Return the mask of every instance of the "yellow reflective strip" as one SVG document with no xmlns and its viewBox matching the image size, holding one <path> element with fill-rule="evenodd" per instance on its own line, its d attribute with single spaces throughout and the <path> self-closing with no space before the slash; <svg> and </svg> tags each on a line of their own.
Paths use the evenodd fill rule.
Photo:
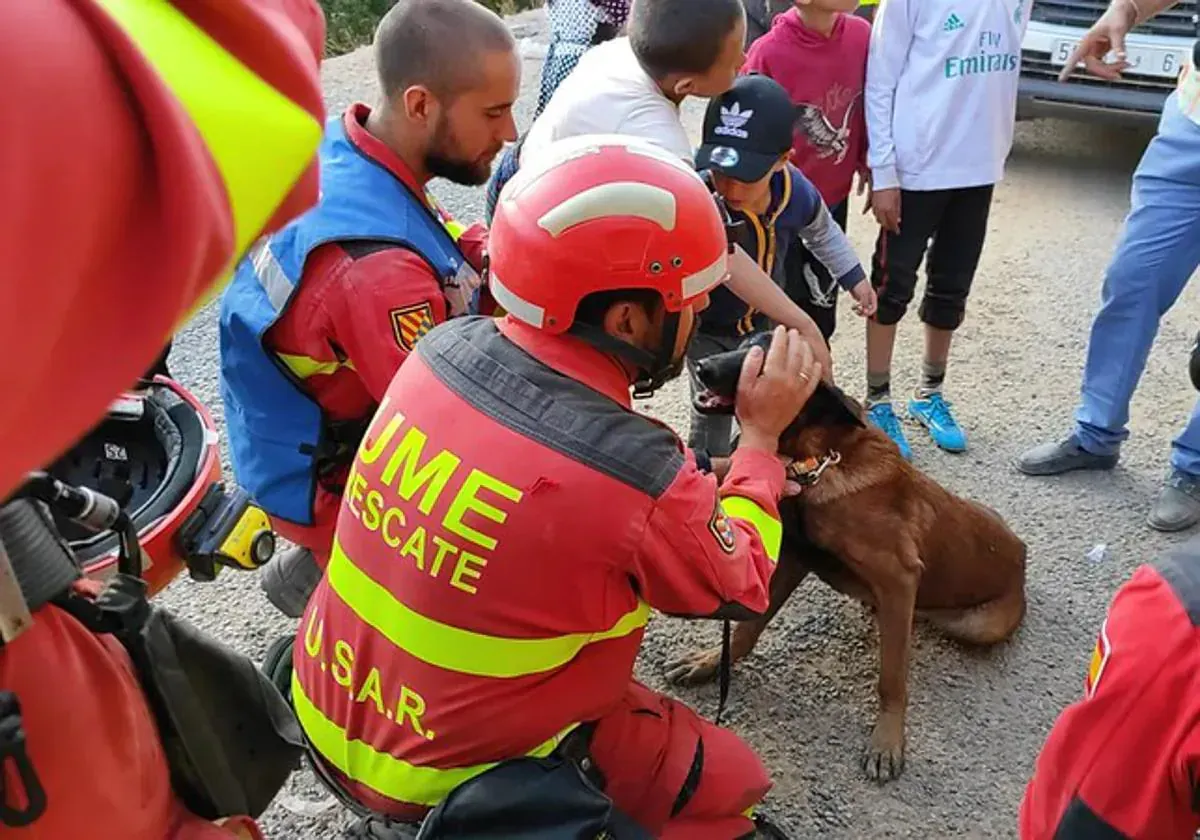
<svg viewBox="0 0 1200 840">
<path fill-rule="evenodd" d="M 453 220 L 448 220 L 443 222 L 445 228 L 455 242 L 457 242 L 467 229 L 465 225 Z"/>
<path fill-rule="evenodd" d="M 350 359 L 344 362 L 336 361 L 325 362 L 301 355 L 277 353 L 281 361 L 300 379 L 304 379 L 321 374 L 331 374 L 343 368 L 355 370 L 354 363 Z"/>
<path fill-rule="evenodd" d="M 235 244 L 228 265 L 232 266 L 261 231 L 280 204 L 310 164 L 321 139 L 322 127 L 319 121 L 251 71 L 166 0 L 99 0 L 101 6 L 127 32 L 190 116 L 223 179 L 234 222 Z"/>
<path fill-rule="evenodd" d="M 623 637 L 644 626 L 648 620 L 649 606 L 640 600 L 636 608 L 623 616 L 608 630 L 595 633 L 578 633 L 546 638 L 529 639 L 492 636 L 461 629 L 421 615 L 400 602 L 389 591 L 358 568 L 335 541 L 327 573 L 330 585 L 345 604 L 364 622 L 382 634 L 397 647 L 426 663 L 442 669 L 482 677 L 513 678 L 551 671 L 567 664 L 589 643 Z"/>
<path fill-rule="evenodd" d="M 493 762 L 449 769 L 418 766 L 375 749 L 363 741 L 350 738 L 345 730 L 323 714 L 306 695 L 297 674 L 292 675 L 292 697 L 295 713 L 309 741 L 325 760 L 350 779 L 394 800 L 418 805 L 435 806 L 456 787 L 500 762 Z M 536 747 L 526 755 L 540 758 L 551 754 L 566 736 L 577 727 L 576 722 Z"/>
<path fill-rule="evenodd" d="M 721 501 L 722 508 L 727 516 L 741 520 L 752 526 L 757 531 L 769 557 L 773 562 L 778 560 L 782 537 L 782 524 L 756 503 L 748 498 L 733 495 L 724 497 Z"/>
</svg>

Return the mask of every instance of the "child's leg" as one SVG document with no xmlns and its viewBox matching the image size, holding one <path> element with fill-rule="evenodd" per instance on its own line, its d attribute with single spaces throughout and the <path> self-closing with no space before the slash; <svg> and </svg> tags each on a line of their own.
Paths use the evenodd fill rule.
<svg viewBox="0 0 1200 840">
<path fill-rule="evenodd" d="M 925 351 L 922 381 L 909 407 L 910 413 L 926 426 L 937 445 L 949 451 L 963 451 L 966 447 L 965 435 L 955 420 L 941 394 L 953 334 L 964 318 L 966 302 L 983 248 L 993 191 L 992 185 L 954 190 L 943 219 L 934 236 L 928 263 L 928 281 L 919 314 L 925 326 Z"/>
<path fill-rule="evenodd" d="M 877 291 L 878 303 L 876 315 L 867 324 L 867 404 L 870 418 L 892 438 L 905 456 L 909 457 L 911 453 L 891 404 L 890 389 L 890 373 L 896 326 L 905 313 L 914 293 L 918 270 L 924 257 L 928 242 L 939 224 L 949 196 L 948 191 L 901 191 L 901 226 L 898 235 L 880 230 L 872 261 L 871 281 Z"/>
<path fill-rule="evenodd" d="M 688 447 L 706 451 L 712 457 L 726 457 L 731 454 L 733 415 L 701 415 L 692 404 L 690 411 L 691 421 Z M 686 364 L 691 396 L 693 400 L 700 389 L 700 384 L 695 376 L 694 363 L 715 354 L 736 348 L 740 340 L 735 337 L 726 338 L 707 334 L 697 331 L 688 346 Z"/>
</svg>

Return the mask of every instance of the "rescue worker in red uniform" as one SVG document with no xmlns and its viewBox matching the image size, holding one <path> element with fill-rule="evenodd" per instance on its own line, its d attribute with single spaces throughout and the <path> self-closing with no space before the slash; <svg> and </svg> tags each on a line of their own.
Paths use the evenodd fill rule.
<svg viewBox="0 0 1200 840">
<path fill-rule="evenodd" d="M 1020 809 L 1020 835 L 1023 840 L 1193 840 L 1200 831 L 1200 540 L 1194 539 L 1165 558 L 1139 568 L 1115 595 L 1096 642 L 1084 686 L 1084 697 L 1064 710 L 1051 731 L 1039 757 Z"/>
<path fill-rule="evenodd" d="M 650 609 L 677 616 L 741 618 L 763 613 L 782 535 L 777 505 L 786 477 L 777 455 L 778 435 L 803 407 L 822 371 L 797 331 L 778 330 L 768 355 L 756 351 L 745 368 L 737 402 L 743 437 L 720 488 L 668 426 L 631 410 L 630 388 L 647 395 L 681 370 L 685 347 L 710 290 L 727 279 L 727 235 L 710 193 L 693 169 L 653 144 L 625 136 L 585 136 L 558 141 L 535 164 L 522 168 L 502 193 L 490 234 L 490 290 L 507 317 L 452 320 L 427 334 L 393 380 L 368 431 L 349 478 L 331 561 L 301 620 L 294 653 L 293 704 L 310 743 L 334 782 L 371 811 L 400 820 L 418 818 L 460 784 L 505 758 L 549 754 L 576 731 L 589 733 L 591 758 L 616 806 L 657 836 L 704 840 L 753 834 L 750 812 L 771 786 L 760 760 L 739 738 L 631 679 Z"/>
<path fill-rule="evenodd" d="M 21 364 L 4 366 L 0 378 L 0 500 L 8 496 L 31 470 L 51 462 L 104 415 L 110 401 L 152 364 L 165 343 L 260 232 L 273 230 L 317 200 L 315 157 L 324 117 L 318 71 L 325 24 L 316 0 L 40 0 L 0 3 L 0 67 L 6 80 L 0 119 L 8 129 L 0 136 L 0 248 L 6 263 L 0 275 L 0 333 L 21 352 Z M 0 824 L 0 835 L 28 840 L 95 838 L 99 840 L 211 840 L 258 836 L 253 823 L 217 826 L 188 813 L 174 794 L 152 717 L 124 649 L 110 637 L 95 636 L 60 608 L 34 602 L 29 626 L 0 645 L 0 690 L 14 692 L 21 704 L 26 751 L 46 793 L 47 811 L 19 830 Z M 22 808 L 22 789 L 7 755 L 0 778 L 3 806 Z"/>
<path fill-rule="evenodd" d="M 262 585 L 277 608 L 297 618 L 328 557 L 345 476 L 364 430 L 396 370 L 423 334 L 446 318 L 466 314 L 478 285 L 486 230 L 479 224 L 466 230 L 439 207 L 426 188 L 434 177 L 470 185 L 485 183 L 494 157 L 516 134 L 511 108 L 519 93 L 520 63 L 512 36 L 501 18 L 473 0 L 401 0 L 380 21 L 373 46 L 383 95 L 377 108 L 359 102 L 330 121 L 321 150 L 321 196 L 318 206 L 263 242 L 244 260 L 221 302 L 221 383 L 233 469 L 239 484 L 270 514 L 279 533 L 308 551 L 285 553 L 263 571 Z"/>
</svg>

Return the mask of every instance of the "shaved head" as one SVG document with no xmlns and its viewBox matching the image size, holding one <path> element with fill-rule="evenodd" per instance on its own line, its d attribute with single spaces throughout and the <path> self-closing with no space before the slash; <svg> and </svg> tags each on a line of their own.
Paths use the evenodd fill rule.
<svg viewBox="0 0 1200 840">
<path fill-rule="evenodd" d="M 499 16 L 473 0 L 399 0 L 380 21 L 375 34 L 374 47 L 378 76 L 385 97 L 390 101 L 412 86 L 423 86 L 443 101 L 450 101 L 479 82 L 487 54 L 515 51 L 515 42 L 508 28 Z"/>
</svg>

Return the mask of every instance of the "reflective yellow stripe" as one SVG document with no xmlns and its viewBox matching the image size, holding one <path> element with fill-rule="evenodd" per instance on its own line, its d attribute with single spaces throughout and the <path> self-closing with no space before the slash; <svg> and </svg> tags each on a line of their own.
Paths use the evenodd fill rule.
<svg viewBox="0 0 1200 840">
<path fill-rule="evenodd" d="M 482 677 L 513 678 L 551 671 L 569 663 L 587 644 L 626 636 L 647 624 L 649 606 L 641 600 L 636 608 L 623 616 L 608 630 L 532 639 L 491 636 L 447 625 L 417 613 L 396 599 L 389 591 L 358 568 L 335 541 L 327 572 L 330 586 L 347 606 L 364 622 L 379 632 L 400 649 L 429 664 L 442 669 Z"/>
<path fill-rule="evenodd" d="M 774 562 L 778 560 L 782 536 L 782 524 L 756 503 L 744 497 L 736 496 L 726 496 L 721 501 L 722 508 L 727 516 L 741 520 L 752 526 L 757 532 L 770 559 Z"/>
<path fill-rule="evenodd" d="M 325 760 L 351 780 L 360 783 L 385 796 L 403 802 L 434 807 L 457 786 L 494 766 L 499 762 L 447 769 L 418 766 L 375 749 L 365 742 L 349 738 L 346 731 L 324 715 L 305 694 L 297 674 L 293 673 L 292 698 L 296 715 L 309 741 Z M 544 757 L 552 753 L 558 745 L 578 724 L 573 724 L 526 754 L 535 757 Z"/>
<path fill-rule="evenodd" d="M 343 368 L 355 370 L 355 366 L 351 360 L 342 361 L 320 361 L 307 356 L 277 353 L 281 361 L 300 379 L 304 379 L 321 374 L 331 374 Z"/>
<path fill-rule="evenodd" d="M 252 72 L 166 0 L 98 0 L 115 22 L 125 30 L 190 116 L 223 179 L 234 223 L 235 246 L 227 267 L 228 272 L 259 233 L 314 158 L 323 130 L 318 120 Z"/>
<path fill-rule="evenodd" d="M 444 228 L 456 243 L 465 232 L 467 227 L 451 217 L 441 206 L 434 196 L 430 192 L 425 193 L 427 203 L 434 211 Z"/>
</svg>

